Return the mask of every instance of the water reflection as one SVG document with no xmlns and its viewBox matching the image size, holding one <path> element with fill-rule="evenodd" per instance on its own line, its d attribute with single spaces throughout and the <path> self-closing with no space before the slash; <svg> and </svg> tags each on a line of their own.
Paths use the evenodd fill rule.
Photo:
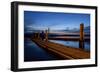
<svg viewBox="0 0 100 73">
<path fill-rule="evenodd" d="M 57 57 L 51 54 L 42 48 L 41 48 L 29 39 L 25 39 L 24 42 L 24 60 L 25 62 L 32 61 L 41 61 L 54 60 L 59 60 Z M 49 41 L 61 44 L 68 46 L 79 48 L 79 42 L 73 41 L 69 41 L 55 40 L 49 40 Z M 89 42 L 85 42 L 85 49 L 86 51 L 90 51 L 90 43 Z"/>
<path fill-rule="evenodd" d="M 29 39 L 25 39 L 24 42 L 24 60 L 25 62 L 30 61 L 38 61 L 51 60 L 56 60 L 57 58 L 53 55 L 49 53 L 43 49 L 38 46 L 33 42 Z"/>
<path fill-rule="evenodd" d="M 72 47 L 79 48 L 79 42 L 77 41 L 69 41 L 57 40 L 51 40 L 49 41 L 57 43 L 67 46 L 71 46 Z M 88 42 L 84 42 L 84 48 L 86 51 L 90 51 L 90 43 Z"/>
</svg>

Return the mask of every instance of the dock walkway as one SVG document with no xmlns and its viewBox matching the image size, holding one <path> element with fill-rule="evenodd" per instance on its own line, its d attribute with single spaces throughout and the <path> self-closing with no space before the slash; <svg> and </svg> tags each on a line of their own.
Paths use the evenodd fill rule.
<svg viewBox="0 0 100 73">
<path fill-rule="evenodd" d="M 48 41 L 44 41 L 40 39 L 35 39 L 37 38 L 33 39 L 35 38 L 30 39 L 37 44 L 39 46 L 46 50 L 47 50 L 53 54 L 55 54 L 64 59 L 86 59 L 90 58 L 90 52 L 88 52 L 80 48 L 75 48 L 67 46 L 66 46 L 56 43 Z"/>
</svg>

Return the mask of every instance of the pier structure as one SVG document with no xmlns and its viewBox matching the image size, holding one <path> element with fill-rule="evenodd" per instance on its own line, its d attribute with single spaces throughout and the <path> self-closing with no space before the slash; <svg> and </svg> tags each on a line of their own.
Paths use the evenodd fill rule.
<svg viewBox="0 0 100 73">
<path fill-rule="evenodd" d="M 46 30 L 45 30 L 44 34 L 45 32 L 45 40 L 41 40 L 40 33 L 36 33 L 35 36 L 35 38 L 33 37 L 30 39 L 37 44 L 39 46 L 51 53 L 58 56 L 59 57 L 63 59 L 85 59 L 90 58 L 90 52 L 85 51 L 84 48 L 84 41 L 87 39 L 88 41 L 89 38 L 84 38 L 84 24 L 82 24 L 84 23 L 80 24 L 80 34 L 79 32 L 80 36 L 79 38 L 73 37 L 74 38 L 70 37 L 63 38 L 65 37 L 61 38 L 62 37 L 49 38 L 48 36 L 50 29 Z M 63 40 L 75 41 L 79 41 L 79 48 L 76 48 L 62 45 L 62 44 L 55 43 L 48 40 L 57 40 L 58 39 L 62 40 L 65 39 Z"/>
</svg>

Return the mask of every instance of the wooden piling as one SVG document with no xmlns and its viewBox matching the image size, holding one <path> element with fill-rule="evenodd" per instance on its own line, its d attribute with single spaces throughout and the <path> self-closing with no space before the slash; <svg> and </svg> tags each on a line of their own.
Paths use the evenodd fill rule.
<svg viewBox="0 0 100 73">
<path fill-rule="evenodd" d="M 35 33 L 34 36 L 34 38 L 37 38 L 37 33 Z"/>
<path fill-rule="evenodd" d="M 84 48 L 84 24 L 82 22 L 80 25 L 80 37 L 79 44 L 79 48 Z"/>
<path fill-rule="evenodd" d="M 48 35 L 50 31 L 50 28 L 48 28 Z"/>
<path fill-rule="evenodd" d="M 38 31 L 37 36 L 38 40 L 40 37 L 40 33 Z"/>
<path fill-rule="evenodd" d="M 45 41 L 48 41 L 48 30 L 45 30 Z"/>
</svg>

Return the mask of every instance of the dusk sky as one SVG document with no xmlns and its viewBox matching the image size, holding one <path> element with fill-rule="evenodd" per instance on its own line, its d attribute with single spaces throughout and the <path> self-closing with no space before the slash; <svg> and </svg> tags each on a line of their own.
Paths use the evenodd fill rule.
<svg viewBox="0 0 100 73">
<path fill-rule="evenodd" d="M 25 32 L 30 32 L 28 31 L 37 30 L 35 29 L 40 30 L 44 30 L 50 28 L 50 30 L 65 30 L 67 28 L 71 29 L 78 28 L 80 27 L 80 23 L 84 23 L 85 28 L 86 26 L 90 26 L 90 14 L 86 14 L 72 13 L 60 13 L 56 12 L 58 13 L 54 12 L 43 12 L 29 11 L 24 11 L 24 22 Z"/>
</svg>

